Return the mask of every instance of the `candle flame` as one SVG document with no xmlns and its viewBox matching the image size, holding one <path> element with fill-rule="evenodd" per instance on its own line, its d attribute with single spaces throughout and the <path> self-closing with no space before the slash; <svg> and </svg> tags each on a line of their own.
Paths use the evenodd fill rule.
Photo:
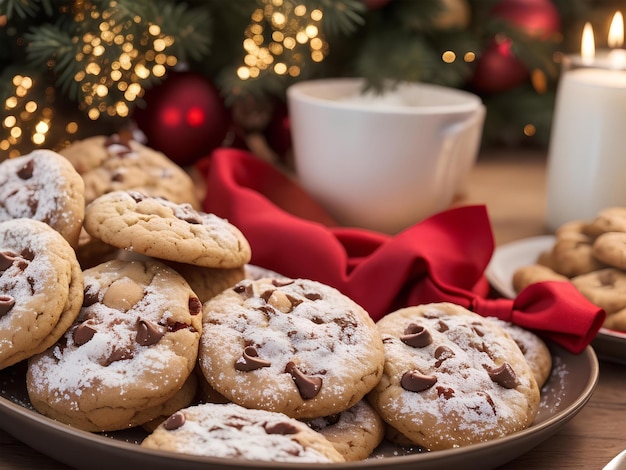
<svg viewBox="0 0 626 470">
<path fill-rule="evenodd" d="M 614 15 L 610 25 L 608 36 L 608 44 L 610 48 L 618 48 L 623 46 L 624 40 L 624 22 L 622 13 L 618 10 Z"/>
<path fill-rule="evenodd" d="M 593 30 L 591 25 L 588 21 L 584 26 L 582 35 L 581 46 L 581 55 L 583 62 L 592 62 L 595 56 L 595 42 Z"/>
</svg>

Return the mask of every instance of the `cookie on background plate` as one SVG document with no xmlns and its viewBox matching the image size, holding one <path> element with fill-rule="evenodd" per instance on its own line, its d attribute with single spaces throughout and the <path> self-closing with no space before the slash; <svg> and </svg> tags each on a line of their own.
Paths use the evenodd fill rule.
<svg viewBox="0 0 626 470">
<path fill-rule="evenodd" d="M 195 367 L 201 328 L 201 304 L 182 276 L 158 261 L 130 262 L 114 260 L 84 271 L 85 292 L 83 305 L 75 322 L 57 343 L 46 351 L 29 359 L 26 380 L 28 395 L 35 409 L 44 415 L 87 431 L 111 431 L 143 424 L 160 416 L 166 403 L 182 388 Z"/>
<path fill-rule="evenodd" d="M 199 353 L 199 365 L 210 386 L 227 399 L 244 407 L 281 412 L 291 417 L 304 419 L 325 416 L 343 411 L 354 405 L 375 386 L 381 376 L 384 359 L 382 341 L 373 321 L 364 309 L 334 288 L 311 280 L 246 279 L 209 300 L 203 307 L 203 330 Z"/>
<path fill-rule="evenodd" d="M 517 344 L 503 329 L 461 306 L 449 303 L 437 303 L 405 308 L 388 314 L 377 322 L 385 348 L 385 368 L 380 382 L 368 395 L 369 401 L 385 421 L 412 442 L 428 450 L 442 450 L 492 440 L 526 428 L 533 422 L 538 411 L 540 394 L 533 372 Z"/>
<path fill-rule="evenodd" d="M 585 228 L 585 232 L 594 238 L 605 232 L 626 232 L 626 207 L 608 207 L 599 211 L 593 219 L 589 222 Z"/>
<path fill-rule="evenodd" d="M 136 191 L 116 191 L 101 196 L 87 206 L 85 215 L 84 228 L 93 237 L 113 246 L 156 258 L 199 266 L 214 268 L 236 268 L 244 265 L 251 259 L 251 249 L 247 240 L 238 228 L 216 215 L 194 210 L 189 204 L 177 204 L 160 197 L 151 197 Z"/>
<path fill-rule="evenodd" d="M 83 221 L 85 205 L 83 180 L 70 163 L 58 153 L 48 150 L 40 149 L 19 157 L 7 159 L 0 163 L 0 221 L 22 218 L 29 218 L 46 223 L 57 231 L 75 248 L 78 244 L 79 236 Z"/>
<path fill-rule="evenodd" d="M 622 270 L 626 270 L 626 232 L 605 232 L 597 237 L 594 241 L 592 247 L 592 253 L 600 262 L 604 263 L 608 266 L 614 267 Z"/>
<path fill-rule="evenodd" d="M 605 310 L 608 315 L 626 308 L 626 272 L 613 267 L 608 267 L 603 269 L 584 274 L 574 277 L 571 281 L 578 291 L 592 303 Z"/>
<path fill-rule="evenodd" d="M 43 222 L 31 219 L 16 219 L 0 222 L 0 370 L 43 351 L 56 342 L 78 315 L 83 298 L 83 276 L 72 247 L 59 233 Z"/>
<path fill-rule="evenodd" d="M 177 412 L 164 421 L 141 443 L 141 447 L 181 453 L 221 458 L 277 462 L 322 463 L 342 462 L 346 461 L 327 439 L 304 424 L 281 413 L 247 409 L 235 404 L 218 404 L 208 403 L 188 407 Z"/>
<path fill-rule="evenodd" d="M 558 273 L 551 268 L 542 264 L 535 264 L 518 267 L 514 272 L 512 278 L 512 286 L 517 294 L 530 285 L 540 282 L 549 281 L 554 281 L 569 282 L 569 278 L 563 275 Z"/>
</svg>

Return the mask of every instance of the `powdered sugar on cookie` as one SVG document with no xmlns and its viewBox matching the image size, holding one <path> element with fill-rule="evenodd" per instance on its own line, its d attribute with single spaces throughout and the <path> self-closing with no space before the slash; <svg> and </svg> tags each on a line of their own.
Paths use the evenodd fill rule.
<svg viewBox="0 0 626 470">
<path fill-rule="evenodd" d="M 249 410 L 234 404 L 204 404 L 186 408 L 173 415 L 142 442 L 143 447 L 215 457 L 262 461 L 326 463 L 345 461 L 342 457 L 325 438 L 311 430 L 304 424 L 282 414 L 260 410 Z"/>
<path fill-rule="evenodd" d="M 362 308 L 333 288 L 308 280 L 279 280 L 261 279 L 256 281 L 245 280 L 205 304 L 200 355 L 200 364 L 211 385 L 234 402 L 252 407 L 284 412 L 292 417 L 315 417 L 345 410 L 359 400 L 376 382 L 382 370 L 382 342 L 371 319 Z"/>
<path fill-rule="evenodd" d="M 370 396 L 372 403 L 384 419 L 415 443 L 432 450 L 450 448 L 493 439 L 527 427 L 531 424 L 538 410 L 539 392 L 534 376 L 520 349 L 507 333 L 495 324 L 459 306 L 444 303 L 425 305 L 403 309 L 388 315 L 377 323 L 385 346 L 386 364 L 382 379 Z"/>
</svg>

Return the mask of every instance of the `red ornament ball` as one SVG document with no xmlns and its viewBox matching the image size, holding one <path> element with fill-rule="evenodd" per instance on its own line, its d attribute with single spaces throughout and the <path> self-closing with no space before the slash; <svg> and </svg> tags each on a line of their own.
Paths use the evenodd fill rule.
<svg viewBox="0 0 626 470">
<path fill-rule="evenodd" d="M 550 0 L 501 0 L 494 5 L 489 14 L 505 20 L 527 32 L 528 34 L 544 38 L 548 37 L 552 34 L 560 31 L 561 27 L 561 21 L 558 9 L 554 3 Z"/>
<path fill-rule="evenodd" d="M 181 166 L 189 165 L 201 158 L 208 155 L 223 142 L 230 125 L 229 115 L 217 89 L 210 80 L 200 74 L 189 72 L 170 72 L 163 83 L 146 91 L 144 97 L 145 107 L 135 109 L 133 116 L 139 128 L 146 136 L 148 146 L 162 152 Z"/>
<path fill-rule="evenodd" d="M 480 92 L 493 93 L 499 93 L 507 91 L 517 87 L 524 83 L 529 78 L 529 72 L 526 66 L 516 57 L 512 54 L 510 41 L 502 41 L 498 44 L 494 39 L 485 49 L 477 63 L 471 83 L 472 87 Z"/>
<path fill-rule="evenodd" d="M 509 38 L 493 38 L 487 46 L 476 63 L 475 72 L 470 84 L 477 91 L 489 93 L 498 93 L 507 91 L 519 86 L 528 80 L 529 72 L 526 66 L 512 52 L 511 48 L 512 44 Z M 561 30 L 561 22 L 558 9 L 551 0 L 499 0 L 490 11 L 491 15 L 506 21 L 530 35 L 542 38 L 547 38 Z"/>
</svg>

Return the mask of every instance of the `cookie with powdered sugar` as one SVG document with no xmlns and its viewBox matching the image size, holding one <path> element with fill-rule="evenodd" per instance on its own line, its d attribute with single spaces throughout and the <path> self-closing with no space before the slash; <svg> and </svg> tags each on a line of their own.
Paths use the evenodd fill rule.
<svg viewBox="0 0 626 470">
<path fill-rule="evenodd" d="M 184 279 L 172 269 L 157 261 L 127 261 L 113 260 L 84 271 L 85 292 L 83 305 L 76 320 L 59 341 L 45 352 L 29 359 L 26 379 L 28 394 L 35 409 L 47 416 L 87 431 L 111 431 L 140 425 L 161 416 L 168 403 L 183 387 L 195 367 L 201 328 L 201 303 Z"/>
<path fill-rule="evenodd" d="M 334 288 L 315 281 L 303 279 L 274 279 L 244 280 L 205 303 L 203 309 L 203 330 L 199 353 L 199 365 L 209 384 L 228 400 L 246 407 L 281 412 L 295 418 L 314 418 L 344 411 L 357 403 L 375 386 L 381 376 L 384 359 L 382 341 L 374 323 L 364 309 Z"/>
<path fill-rule="evenodd" d="M 363 399 L 347 410 L 340 413 L 304 421 L 307 425 L 327 438 L 347 461 L 356 461 L 365 459 L 370 456 L 385 436 L 386 427 L 384 421 L 367 401 Z"/>
<path fill-rule="evenodd" d="M 78 315 L 83 298 L 83 276 L 72 247 L 59 233 L 43 222 L 31 219 L 16 219 L 0 222 L 0 370 L 43 351 L 56 342 Z"/>
<path fill-rule="evenodd" d="M 247 240 L 239 229 L 224 219 L 213 214 L 197 211 L 188 204 L 178 204 L 160 197 L 152 197 L 136 191 L 115 191 L 99 197 L 87 206 L 85 215 L 84 228 L 93 237 L 113 246 L 137 253 L 160 259 L 213 268 L 234 268 L 244 266 L 251 259 L 251 249 Z"/>
<path fill-rule="evenodd" d="M 28 218 L 44 222 L 56 230 L 75 248 L 78 244 L 79 236 L 83 221 L 85 205 L 83 180 L 70 163 L 59 154 L 50 150 L 40 149 L 19 157 L 7 159 L 0 163 L 0 221 L 24 218 Z"/>
<path fill-rule="evenodd" d="M 267 462 L 324 463 L 342 462 L 346 461 L 327 439 L 304 424 L 281 413 L 247 409 L 235 404 L 218 404 L 206 403 L 185 408 L 175 413 L 158 426 L 141 444 L 142 447 L 180 453 L 229 459 L 263 461 Z"/>
<path fill-rule="evenodd" d="M 477 314 L 451 303 L 435 303 L 400 309 L 381 318 L 377 323 L 385 347 L 385 368 L 380 382 L 368 396 L 369 401 L 387 423 L 412 442 L 428 450 L 442 450 L 492 440 L 526 428 L 531 425 L 538 411 L 540 395 L 533 373 L 516 342 L 500 327 Z"/>
<path fill-rule="evenodd" d="M 142 144 L 136 140 L 127 132 L 109 136 L 99 135 L 75 141 L 59 151 L 74 167 L 85 182 L 85 199 L 87 204 L 100 196 L 109 192 L 132 189 L 154 196 L 163 197 L 174 202 L 191 204 L 195 208 L 200 208 L 200 204 L 193 181 L 189 174 L 164 154 Z"/>
</svg>

